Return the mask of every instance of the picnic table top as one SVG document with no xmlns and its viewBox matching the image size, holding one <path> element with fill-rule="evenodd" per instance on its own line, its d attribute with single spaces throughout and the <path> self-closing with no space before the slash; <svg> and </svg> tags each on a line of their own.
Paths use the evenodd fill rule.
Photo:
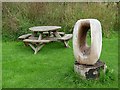
<svg viewBox="0 0 120 90">
<path fill-rule="evenodd" d="M 60 26 L 34 26 L 36 27 L 32 27 L 28 29 L 34 32 L 42 32 L 53 31 L 57 30 L 61 28 Z"/>
</svg>

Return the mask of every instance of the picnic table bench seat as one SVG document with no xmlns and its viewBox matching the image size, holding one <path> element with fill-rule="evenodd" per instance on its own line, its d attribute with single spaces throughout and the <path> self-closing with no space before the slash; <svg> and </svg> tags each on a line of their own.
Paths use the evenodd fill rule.
<svg viewBox="0 0 120 90">
<path fill-rule="evenodd" d="M 58 32 L 58 34 L 63 35 L 65 35 L 65 32 Z"/>
<path fill-rule="evenodd" d="M 67 41 L 71 39 L 72 38 L 72 34 L 66 34 L 62 37 L 58 38 L 58 40 L 65 41 Z"/>
<path fill-rule="evenodd" d="M 24 39 L 23 42 L 27 45 L 28 45 L 34 50 L 34 54 L 36 54 L 45 44 L 46 43 L 52 42 L 49 40 L 38 40 L 28 39 Z M 32 43 L 38 44 L 37 43 L 42 45 L 38 46 L 35 47 Z"/>
<path fill-rule="evenodd" d="M 31 36 L 33 34 L 26 34 L 19 36 L 18 39 L 23 40 Z"/>
<path fill-rule="evenodd" d="M 36 40 L 30 39 L 26 39 L 22 41 L 26 42 L 37 43 L 49 43 L 51 41 L 49 40 Z"/>
<path fill-rule="evenodd" d="M 38 40 L 38 37 L 31 36 L 27 39 L 34 40 Z"/>
<path fill-rule="evenodd" d="M 66 34 L 62 37 L 58 38 L 58 40 L 64 42 L 65 47 L 67 47 L 67 48 L 71 46 L 68 45 L 68 41 L 72 38 L 72 34 Z"/>
<path fill-rule="evenodd" d="M 43 40 L 50 40 L 52 42 L 53 41 L 57 41 L 57 38 L 55 37 L 47 37 L 42 39 Z"/>
</svg>

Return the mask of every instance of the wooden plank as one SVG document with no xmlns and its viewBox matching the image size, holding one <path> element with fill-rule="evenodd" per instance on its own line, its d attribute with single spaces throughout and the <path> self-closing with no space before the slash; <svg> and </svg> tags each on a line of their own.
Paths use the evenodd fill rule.
<svg viewBox="0 0 120 90">
<path fill-rule="evenodd" d="M 72 38 L 72 34 L 66 34 L 62 37 L 57 39 L 60 40 L 68 40 Z"/>
<path fill-rule="evenodd" d="M 27 38 L 31 36 L 33 34 L 25 34 L 20 36 L 17 38 L 22 40 Z"/>
<path fill-rule="evenodd" d="M 65 35 L 65 32 L 58 32 L 58 34 L 63 35 Z"/>
<path fill-rule="evenodd" d="M 26 39 L 22 41 L 26 42 L 37 43 L 47 43 L 51 41 L 49 40 L 34 40 L 30 39 Z"/>
<path fill-rule="evenodd" d="M 50 33 L 48 32 L 43 32 L 43 34 L 48 35 Z"/>
<path fill-rule="evenodd" d="M 57 38 L 55 37 L 48 37 L 41 39 L 44 40 L 48 40 L 53 41 L 57 41 Z"/>
<path fill-rule="evenodd" d="M 31 36 L 27 39 L 35 40 L 38 40 L 38 37 Z"/>
</svg>

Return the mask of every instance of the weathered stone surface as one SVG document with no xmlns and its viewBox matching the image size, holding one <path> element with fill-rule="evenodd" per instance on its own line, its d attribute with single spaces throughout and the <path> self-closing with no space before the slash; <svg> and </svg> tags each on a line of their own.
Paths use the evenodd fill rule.
<svg viewBox="0 0 120 90">
<path fill-rule="evenodd" d="M 98 60 L 100 56 L 102 47 L 102 31 L 100 22 L 96 19 L 81 19 L 77 21 L 74 27 L 73 36 L 73 49 L 75 58 L 77 62 L 81 64 L 94 65 Z M 90 28 L 91 36 L 91 46 L 88 46 L 87 41 L 86 43 L 86 39 L 87 33 Z"/>
<path fill-rule="evenodd" d="M 98 60 L 94 65 L 91 65 L 79 64 L 76 60 L 74 66 L 74 70 L 78 75 L 82 76 L 87 79 L 94 78 L 94 79 L 98 78 L 100 74 L 100 70 L 104 70 L 102 71 L 105 72 L 107 67 L 106 64 Z"/>
</svg>

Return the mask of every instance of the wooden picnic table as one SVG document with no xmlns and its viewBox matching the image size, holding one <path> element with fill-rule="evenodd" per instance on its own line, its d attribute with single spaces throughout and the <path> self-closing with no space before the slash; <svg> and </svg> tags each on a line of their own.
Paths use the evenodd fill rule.
<svg viewBox="0 0 120 90">
<path fill-rule="evenodd" d="M 39 31 L 39 39 L 38 37 L 39 40 L 42 39 L 44 34 L 48 34 L 48 36 L 53 35 L 56 37 L 61 37 L 58 32 L 58 30 L 62 27 L 58 26 L 35 26 L 37 27 L 32 27 L 28 29 L 31 30 L 33 33 L 34 38 L 37 34 Z"/>
<path fill-rule="evenodd" d="M 58 26 L 34 26 L 36 27 L 32 27 L 28 29 L 32 31 L 32 33 L 30 34 L 26 34 L 19 37 L 19 39 L 23 40 L 23 41 L 27 47 L 28 45 L 35 51 L 34 54 L 35 54 L 47 43 L 54 41 L 60 41 L 64 43 L 65 47 L 69 47 L 68 42 L 68 40 L 72 38 L 72 34 L 66 34 L 63 32 L 58 32 L 58 30 L 62 27 Z"/>
</svg>

